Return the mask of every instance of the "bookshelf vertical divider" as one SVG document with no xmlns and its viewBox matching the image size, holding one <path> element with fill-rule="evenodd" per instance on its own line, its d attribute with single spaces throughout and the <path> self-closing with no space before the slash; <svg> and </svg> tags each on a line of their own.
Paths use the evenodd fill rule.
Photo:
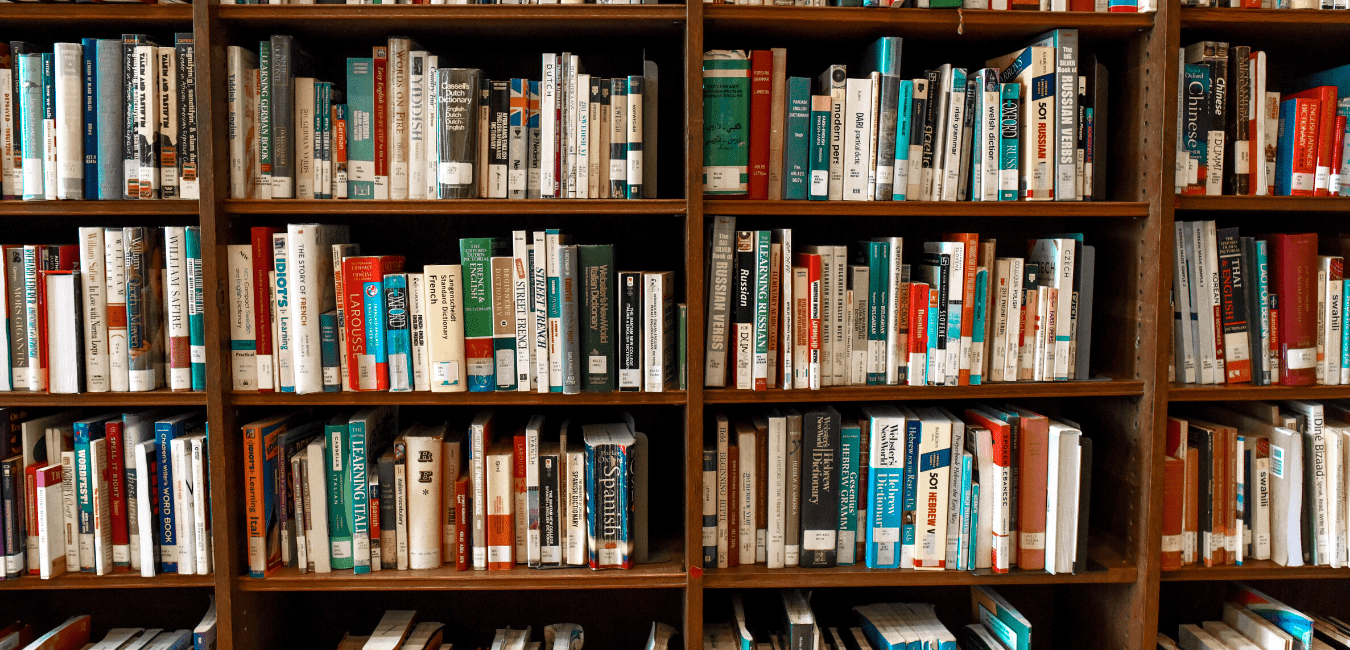
<svg viewBox="0 0 1350 650">
<path fill-rule="evenodd" d="M 706 262 L 702 186 L 703 132 L 702 88 L 703 26 L 703 2 L 686 0 L 685 61 L 685 123 L 687 127 L 685 143 L 686 179 L 684 190 L 686 235 L 685 249 L 686 269 L 685 298 L 687 306 L 686 362 L 687 384 L 686 399 L 685 526 L 686 586 L 685 590 L 684 643 L 686 648 L 701 647 L 704 607 L 702 556 L 702 452 L 704 448 L 704 422 L 703 385 L 705 320 L 704 281 Z"/>
</svg>

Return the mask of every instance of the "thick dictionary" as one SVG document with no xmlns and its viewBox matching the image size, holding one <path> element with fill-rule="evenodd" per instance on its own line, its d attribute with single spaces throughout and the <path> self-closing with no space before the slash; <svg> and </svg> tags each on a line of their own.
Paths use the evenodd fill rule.
<svg viewBox="0 0 1350 650">
<path fill-rule="evenodd" d="M 801 491 L 801 546 L 799 564 L 805 568 L 831 567 L 837 563 L 837 527 L 839 515 L 839 453 L 840 415 L 834 408 L 827 406 L 822 409 L 813 409 L 803 414 L 803 461 Z"/>
<path fill-rule="evenodd" d="M 1275 234 L 1270 236 L 1271 251 L 1270 262 L 1271 286 L 1279 301 L 1278 321 L 1279 338 L 1280 384 L 1302 386 L 1315 384 L 1316 348 L 1316 290 L 1317 237 L 1315 233 L 1298 234 Z"/>
</svg>

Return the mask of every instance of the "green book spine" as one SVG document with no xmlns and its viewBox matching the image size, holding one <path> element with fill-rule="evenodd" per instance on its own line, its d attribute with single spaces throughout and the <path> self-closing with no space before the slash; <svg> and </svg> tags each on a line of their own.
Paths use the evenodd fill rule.
<svg viewBox="0 0 1350 650">
<path fill-rule="evenodd" d="M 495 376 L 493 320 L 490 261 L 493 245 L 493 238 L 462 238 L 460 242 L 460 252 L 465 286 L 464 307 L 464 328 L 465 354 L 468 371 L 469 391 L 474 392 L 492 392 L 495 388 Z"/>
<path fill-rule="evenodd" d="M 888 310 L 892 294 L 889 284 L 891 265 L 891 248 L 889 242 L 867 242 L 868 248 L 869 286 L 868 315 L 868 360 L 867 385 L 886 385 Z"/>
<path fill-rule="evenodd" d="M 326 445 L 330 457 L 325 464 L 327 472 L 329 534 L 331 550 L 331 562 L 334 569 L 352 569 L 352 537 L 348 514 L 348 494 L 350 494 L 351 478 L 344 452 L 348 428 L 346 423 L 325 425 Z"/>
<path fill-rule="evenodd" d="M 782 195 L 784 200 L 807 200 L 809 160 L 811 113 L 810 79 L 802 77 L 791 77 L 788 84 L 784 157 L 784 166 Z"/>
<path fill-rule="evenodd" d="M 858 487 L 861 431 L 857 424 L 845 424 L 840 430 L 839 489 L 839 508 L 838 531 L 836 550 L 837 564 L 842 565 L 855 564 L 856 558 Z"/>
<path fill-rule="evenodd" d="M 348 199 L 374 199 L 374 142 L 372 129 L 374 106 L 374 85 L 373 61 L 369 58 L 348 58 L 347 63 L 347 90 L 348 94 L 347 113 L 347 185 Z"/>
<path fill-rule="evenodd" d="M 349 497 L 348 512 L 353 548 L 353 556 L 350 561 L 355 574 L 371 573 L 370 510 L 367 441 L 367 431 L 366 422 L 362 420 L 354 420 L 348 424 L 348 466 L 343 474 L 344 486 L 350 489 L 345 493 Z"/>
<path fill-rule="evenodd" d="M 705 195 L 748 195 L 748 147 L 750 91 L 750 60 L 745 51 L 733 50 L 713 50 L 704 54 L 703 88 L 704 108 L 704 158 L 703 183 Z"/>
<path fill-rule="evenodd" d="M 810 134 L 808 144 L 808 163 L 809 167 L 808 188 L 808 199 L 813 200 L 828 200 L 829 170 L 829 148 L 831 133 L 830 119 L 832 98 L 828 95 L 812 95 L 810 102 Z"/>
<path fill-rule="evenodd" d="M 976 274 L 973 316 L 970 367 L 970 385 L 980 385 L 982 381 L 984 362 L 986 352 L 985 337 L 986 324 L 988 316 L 987 311 L 988 269 L 979 269 Z"/>
<path fill-rule="evenodd" d="M 581 348 L 586 361 L 583 370 L 583 390 L 593 392 L 613 392 L 616 388 L 616 359 L 615 346 L 616 328 L 614 252 L 612 245 L 580 245 L 577 250 L 582 277 L 581 312 L 582 321 L 581 334 Z"/>
</svg>

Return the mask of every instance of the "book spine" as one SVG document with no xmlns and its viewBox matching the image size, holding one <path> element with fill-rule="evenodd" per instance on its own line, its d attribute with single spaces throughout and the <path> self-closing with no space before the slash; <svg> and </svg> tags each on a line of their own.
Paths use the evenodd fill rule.
<svg viewBox="0 0 1350 650">
<path fill-rule="evenodd" d="M 411 40 L 406 37 L 389 37 L 387 44 L 387 65 L 385 94 L 387 103 L 385 132 L 386 136 L 389 180 L 388 185 L 388 198 L 394 200 L 404 200 L 409 198 L 410 170 L 409 106 Z"/>
<path fill-rule="evenodd" d="M 478 133 L 479 93 L 475 91 L 480 86 L 481 72 L 477 69 L 439 68 L 438 73 L 438 136 L 440 142 L 438 178 L 439 198 L 478 198 L 478 175 L 474 168 L 479 138 L 487 135 Z"/>
<path fill-rule="evenodd" d="M 339 392 L 342 388 L 340 359 L 338 337 L 337 333 L 340 328 L 340 320 L 335 310 L 320 315 L 320 343 L 323 385 L 324 392 Z"/>
<path fill-rule="evenodd" d="M 427 305 L 428 298 L 427 277 L 425 273 L 408 273 L 409 297 L 409 328 L 413 385 L 414 391 L 427 391 L 431 390 L 430 360 Z M 338 361 L 335 357 L 335 366 Z"/>
<path fill-rule="evenodd" d="M 461 259 L 464 269 L 466 290 L 464 298 L 464 330 L 469 390 L 473 392 L 490 392 L 496 387 L 493 345 L 492 278 L 490 272 L 490 262 L 493 243 L 490 238 L 472 238 L 460 240 Z"/>
<path fill-rule="evenodd" d="M 713 50 L 704 55 L 704 150 L 703 191 L 705 195 L 748 195 L 750 181 L 749 162 L 751 90 L 751 61 L 744 51 L 726 50 Z"/>
<path fill-rule="evenodd" d="M 276 367 L 273 353 L 272 294 L 272 284 L 270 276 L 274 269 L 273 237 L 276 231 L 269 227 L 254 227 L 251 231 L 252 288 L 253 298 L 254 331 L 256 338 L 256 358 L 257 388 L 259 392 L 272 392 L 277 385 L 274 379 Z"/>
<path fill-rule="evenodd" d="M 620 390 L 639 390 L 643 384 L 642 357 L 643 317 L 643 274 L 638 272 L 619 272 L 618 277 L 618 349 L 617 353 L 618 375 L 618 386 Z"/>
<path fill-rule="evenodd" d="M 382 291 L 384 299 L 385 338 L 389 380 L 389 391 L 394 392 L 408 392 L 413 390 L 413 376 L 411 358 L 411 337 L 409 325 L 409 302 L 407 273 L 385 274 L 382 283 Z"/>
<path fill-rule="evenodd" d="M 766 200 L 768 196 L 771 118 L 772 78 L 772 52 L 768 50 L 753 50 L 751 54 L 748 147 L 748 169 L 749 173 L 748 198 L 755 200 Z"/>
<path fill-rule="evenodd" d="M 867 192 L 869 161 L 873 162 L 871 147 L 873 143 L 870 133 L 872 97 L 871 92 L 872 83 L 868 78 L 848 80 L 845 93 L 844 158 L 843 185 L 842 200 L 866 200 L 873 197 Z"/>
<path fill-rule="evenodd" d="M 165 328 L 169 337 L 169 389 L 176 391 L 192 390 L 190 348 L 190 327 L 188 321 L 188 303 L 191 299 L 188 289 L 187 275 L 185 229 L 181 227 L 166 227 L 164 231 L 167 283 L 164 289 L 165 307 Z"/>
<path fill-rule="evenodd" d="M 813 568 L 835 566 L 837 559 L 837 527 L 840 516 L 839 466 L 840 438 L 838 414 L 828 407 L 824 410 L 807 412 L 803 417 L 804 461 L 802 485 L 800 567 Z"/>
<path fill-rule="evenodd" d="M 671 284 L 673 279 L 671 272 L 643 273 L 642 365 L 643 391 L 658 392 L 664 391 L 673 379 L 673 339 L 674 301 Z M 763 256 L 766 268 L 763 275 L 767 276 L 767 249 Z M 762 365 L 767 370 L 767 358 Z M 763 323 L 767 329 L 767 315 Z M 766 350 L 767 340 L 765 336 L 764 343 Z M 767 308 L 767 296 L 764 302 Z"/>
<path fill-rule="evenodd" d="M 98 143 L 99 139 L 98 118 L 98 89 L 97 84 L 98 62 L 98 39 L 83 38 L 78 49 L 81 56 L 80 69 L 80 92 L 79 101 L 82 114 L 80 138 L 81 151 L 76 152 L 79 160 L 81 179 L 81 198 L 98 199 L 99 172 L 98 167 Z"/>
<path fill-rule="evenodd" d="M 43 187 L 43 169 L 42 144 L 43 131 L 42 108 L 42 63 L 40 55 L 25 54 L 18 57 L 17 73 L 19 90 L 18 104 L 19 108 L 19 138 L 21 147 L 22 191 L 23 200 L 47 200 Z"/>
<path fill-rule="evenodd" d="M 628 82 L 628 115 L 626 120 L 627 134 L 627 163 L 626 176 L 627 190 L 626 199 L 656 198 L 645 193 L 655 191 L 645 186 L 645 177 L 647 173 L 644 150 L 644 135 L 649 127 L 644 121 L 644 89 L 648 82 L 644 76 L 630 75 Z M 655 152 L 655 142 L 650 142 L 651 148 Z M 655 92 L 654 86 L 650 91 Z"/>
<path fill-rule="evenodd" d="M 528 159 L 529 81 L 521 78 L 512 78 L 510 84 L 507 189 L 508 197 L 514 199 L 522 199 L 526 197 L 528 183 L 529 163 Z"/>
<path fill-rule="evenodd" d="M 396 493 L 396 471 L 406 471 L 403 456 L 394 450 L 399 446 L 396 441 L 376 462 L 375 473 L 379 480 L 378 490 L 379 498 L 379 523 L 372 522 L 372 530 L 378 530 L 381 550 L 389 548 L 389 553 L 381 553 L 380 563 L 381 569 L 399 569 L 399 555 L 395 550 L 399 545 L 401 523 L 396 511 L 399 505 Z M 372 484 L 372 494 L 378 489 Z M 406 561 L 402 569 L 407 570 Z M 372 510 L 376 506 L 372 502 Z M 396 468 L 396 462 L 401 466 Z"/>
<path fill-rule="evenodd" d="M 611 88 L 609 113 L 610 117 L 610 149 L 608 153 L 609 181 L 609 196 L 613 198 L 621 198 L 626 196 L 627 179 L 628 95 L 628 79 L 624 77 L 616 77 L 610 80 Z"/>
<path fill-rule="evenodd" d="M 352 552 L 351 557 L 352 568 L 356 574 L 371 573 L 373 561 L 372 529 L 379 530 L 372 526 L 371 480 L 368 474 L 369 468 L 367 446 L 369 433 L 366 421 L 353 419 L 348 425 L 346 466 L 344 470 L 344 484 L 348 483 L 345 476 L 350 476 L 349 490 L 346 494 L 348 509 L 347 516 L 351 531 Z"/>
<path fill-rule="evenodd" d="M 494 81 L 489 82 L 488 100 L 486 105 L 488 112 L 488 129 L 486 133 L 488 150 L 486 198 L 508 199 L 508 193 L 510 153 L 509 148 L 510 83 L 506 81 Z"/>
<path fill-rule="evenodd" d="M 179 33 L 175 35 L 177 67 L 178 154 L 177 158 L 178 194 L 181 199 L 196 200 L 200 198 L 200 186 L 198 174 L 199 158 L 198 142 L 199 132 L 197 116 L 195 42 L 193 33 Z"/>
<path fill-rule="evenodd" d="M 839 444 L 838 489 L 839 508 L 838 513 L 838 531 L 836 547 L 836 559 L 838 564 L 849 565 L 856 563 L 856 555 L 858 524 L 859 487 L 860 429 L 855 425 L 841 427 Z"/>
<path fill-rule="evenodd" d="M 372 58 L 348 58 L 346 71 L 348 98 L 346 119 L 348 171 L 347 196 L 352 199 L 375 199 L 376 189 L 374 124 L 375 116 L 375 85 L 374 62 Z"/>
<path fill-rule="evenodd" d="M 580 304 L 580 281 L 577 254 L 577 247 L 573 245 L 560 246 L 561 275 L 560 280 L 560 300 L 559 337 L 561 348 L 562 374 L 562 393 L 567 394 L 580 393 L 582 380 L 580 366 L 581 361 L 579 308 Z"/>
<path fill-rule="evenodd" d="M 155 442 L 154 449 L 156 470 L 155 523 L 158 529 L 154 535 L 159 547 L 159 560 L 160 570 L 166 573 L 178 572 L 179 549 L 177 544 L 176 511 L 173 496 L 174 477 L 171 454 L 171 441 L 182 433 L 183 422 L 164 421 L 155 423 Z M 266 551 L 266 526 L 272 525 L 266 515 L 267 510 L 275 507 L 275 503 L 266 503 L 271 490 L 262 482 L 272 475 L 268 462 L 275 462 L 275 439 L 266 440 L 259 434 L 255 434 L 253 454 L 245 453 L 245 458 L 250 462 L 256 462 L 256 471 L 261 473 L 262 479 L 255 479 L 263 489 L 256 502 L 249 502 L 246 511 L 250 518 L 254 515 L 249 508 L 257 508 L 261 518 L 257 525 L 262 537 L 258 542 L 254 542 L 254 530 L 250 528 L 249 553 L 251 574 L 255 568 L 254 545 L 261 542 Z M 249 442 L 248 429 L 245 429 L 245 442 Z M 246 478 L 250 468 L 246 463 Z M 142 539 L 142 545 L 149 542 Z"/>
<path fill-rule="evenodd" d="M 811 95 L 810 99 L 809 138 L 807 149 L 808 164 L 807 195 L 809 200 L 829 200 L 830 165 L 831 113 L 832 100 L 829 95 Z"/>
<path fill-rule="evenodd" d="M 277 233 L 272 234 L 272 298 L 275 305 L 275 336 L 274 351 L 277 370 L 277 387 L 280 392 L 295 392 L 295 360 L 293 340 L 292 295 L 290 287 L 292 279 L 289 245 L 289 233 Z"/>
<path fill-rule="evenodd" d="M 189 330 L 189 345 L 188 355 L 191 366 L 191 389 L 197 391 L 205 390 L 206 379 L 205 352 L 203 268 L 202 264 L 200 226 L 185 227 L 185 269 L 187 297 L 186 304 L 186 314 Z"/>
<path fill-rule="evenodd" d="M 152 361 L 153 336 L 149 319 L 153 296 L 152 286 L 154 269 L 152 250 L 155 246 L 155 230 L 148 228 L 130 227 L 124 229 L 127 329 L 127 345 L 129 360 L 129 390 L 134 391 L 146 391 L 156 389 L 157 377 Z M 34 352 L 34 338 L 30 333 L 30 355 Z M 30 356 L 30 370 L 37 367 Z M 34 387 L 30 381 L 30 389 Z"/>
<path fill-rule="evenodd" d="M 492 380 L 496 390 L 518 391 L 517 355 L 516 349 L 514 259 L 509 256 L 492 256 L 488 268 L 491 278 L 490 298 L 492 343 L 492 352 L 495 371 Z"/>
<path fill-rule="evenodd" d="M 296 144 L 295 121 L 296 109 L 295 82 L 298 53 L 292 36 L 286 35 L 273 35 L 270 40 L 270 61 L 271 73 L 267 82 L 270 87 L 270 116 L 272 157 L 271 168 L 271 198 L 296 198 Z"/>
<path fill-rule="evenodd" d="M 608 392 L 616 389 L 615 324 L 613 247 L 608 245 L 595 246 L 579 246 L 578 251 L 582 284 L 581 297 L 582 331 L 581 349 L 586 358 L 583 386 L 585 391 Z"/>
<path fill-rule="evenodd" d="M 159 175 L 160 197 L 167 199 L 179 197 L 178 178 L 179 152 L 178 107 L 179 102 L 177 52 L 174 47 L 158 47 L 155 54 L 157 86 L 155 90 L 155 116 L 158 134 L 154 144 L 154 153 Z"/>
</svg>

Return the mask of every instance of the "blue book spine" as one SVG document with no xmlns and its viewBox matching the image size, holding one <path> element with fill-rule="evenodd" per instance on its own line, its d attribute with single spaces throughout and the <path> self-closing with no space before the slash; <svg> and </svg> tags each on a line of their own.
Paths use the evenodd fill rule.
<svg viewBox="0 0 1350 650">
<path fill-rule="evenodd" d="M 1269 273 L 1267 251 L 1267 244 L 1265 240 L 1256 240 L 1256 254 L 1257 274 L 1255 279 L 1258 283 L 1259 314 L 1258 323 L 1260 335 L 1260 342 L 1269 348 L 1271 344 L 1270 313 L 1271 307 L 1269 287 Z M 1263 385 L 1269 385 L 1273 382 L 1276 375 L 1272 369 L 1274 356 L 1267 349 L 1268 359 L 1261 364 L 1263 376 Z"/>
<path fill-rule="evenodd" d="M 913 80 L 905 79 L 900 82 L 899 89 L 899 98 L 897 109 L 896 143 L 893 192 L 892 201 L 906 201 L 909 170 L 909 144 L 911 140 L 913 123 L 913 101 L 914 87 Z"/>
<path fill-rule="evenodd" d="M 323 387 L 325 392 L 341 392 L 341 371 L 337 335 L 338 320 L 336 311 L 331 311 L 320 315 L 320 329 L 321 359 L 323 374 Z"/>
<path fill-rule="evenodd" d="M 413 388 L 413 380 L 411 358 L 411 342 L 409 324 L 409 300 L 406 274 L 385 274 L 383 285 L 385 308 L 385 336 L 386 350 L 389 367 L 389 390 L 393 392 L 410 392 Z"/>
<path fill-rule="evenodd" d="M 856 562 L 857 530 L 858 478 L 859 449 L 861 432 L 859 426 L 846 424 L 840 430 L 839 493 L 839 520 L 836 551 L 837 564 L 850 566 Z"/>
<path fill-rule="evenodd" d="M 85 199 L 97 199 L 98 183 L 97 171 L 98 165 L 97 146 L 98 142 L 97 113 L 97 72 L 98 40 L 85 37 L 82 41 L 83 61 L 82 77 L 83 85 L 83 150 L 84 154 L 83 195 Z"/>
<path fill-rule="evenodd" d="M 179 420 L 155 422 L 155 443 L 159 529 L 156 533 L 158 537 L 161 551 L 161 571 L 165 573 L 177 573 L 178 555 L 174 506 L 170 442 L 182 434 L 183 421 Z M 267 471 L 264 475 L 270 480 L 271 472 Z M 271 493 L 272 489 L 269 485 L 266 492 Z"/>
<path fill-rule="evenodd" d="M 904 516 L 901 534 L 901 548 L 902 565 L 911 566 L 916 540 L 915 515 L 917 507 L 917 469 L 918 465 L 921 423 L 918 419 L 907 419 L 904 434 L 904 475 L 903 496 L 901 505 Z"/>
<path fill-rule="evenodd" d="M 191 371 L 191 386 L 193 391 L 204 391 L 206 387 L 206 374 L 205 361 L 206 351 L 204 327 L 203 298 L 203 275 L 200 227 L 192 226 L 185 229 L 185 242 L 189 296 L 187 301 L 188 312 Z"/>
<path fill-rule="evenodd" d="M 930 305 L 927 311 L 928 319 L 927 332 L 928 332 L 926 353 L 927 355 L 928 385 L 942 385 L 945 381 L 945 377 L 935 372 L 938 348 L 938 338 L 937 334 L 940 317 L 940 312 L 947 309 L 947 305 L 934 305 L 931 295 L 938 293 L 938 287 L 933 287 L 930 292 Z M 951 331 L 949 323 L 947 331 Z"/>
<path fill-rule="evenodd" d="M 988 282 L 988 269 L 979 269 L 976 274 L 972 329 L 970 371 L 970 385 L 978 385 L 982 383 L 983 362 L 986 351 L 985 346 L 986 309 Z"/>
<path fill-rule="evenodd" d="M 1338 177 L 1339 181 L 1336 194 L 1340 196 L 1350 196 L 1350 158 L 1346 157 L 1350 149 L 1350 140 L 1343 138 L 1342 151 L 1342 166 L 1337 170 L 1333 170 L 1334 175 Z M 1343 87 L 1337 83 L 1338 91 L 1338 98 L 1337 117 L 1347 117 L 1347 124 L 1342 136 L 1350 134 L 1350 99 L 1345 92 L 1339 89 Z M 1346 85 L 1347 90 L 1350 90 L 1350 85 Z"/>
<path fill-rule="evenodd" d="M 122 155 L 123 140 L 122 127 L 125 122 L 122 79 L 124 63 L 122 41 L 115 39 L 97 40 L 96 83 L 98 121 L 106 126 L 97 130 L 96 160 L 103 161 L 103 165 L 97 165 L 93 175 L 86 173 L 86 179 L 94 176 L 97 180 L 97 195 L 90 195 L 102 200 L 117 200 L 123 198 L 123 174 Z"/>
<path fill-rule="evenodd" d="M 275 285 L 273 293 L 275 301 L 276 334 L 275 338 L 279 360 L 277 378 L 280 392 L 295 392 L 291 347 L 291 309 L 289 301 L 289 272 L 287 236 L 277 232 L 273 237 L 273 269 L 275 276 Z"/>
<path fill-rule="evenodd" d="M 353 542 L 353 556 L 352 561 L 354 574 L 371 573 L 369 501 L 369 488 L 366 421 L 362 420 L 354 420 L 349 423 L 348 432 L 348 460 L 351 478 L 351 490 L 348 496 L 350 500 L 350 520 Z"/>
<path fill-rule="evenodd" d="M 76 463 L 76 474 L 75 481 L 78 530 L 79 536 L 94 534 L 92 494 L 90 444 L 91 438 L 98 437 L 92 433 L 90 422 L 75 422 L 74 427 L 74 447 Z M 94 572 L 95 566 L 91 563 L 87 565 L 81 557 L 80 568 L 81 572 Z"/>
<path fill-rule="evenodd" d="M 1031 64 L 1033 53 L 1031 47 L 1026 47 L 1019 53 L 1018 57 L 1009 63 L 1007 67 L 1000 71 L 999 77 L 1000 83 L 1010 83 L 1014 82 L 1021 71 Z M 930 102 L 932 95 L 932 90 L 930 87 Z"/>
<path fill-rule="evenodd" d="M 1014 201 L 1018 198 L 1020 154 L 1020 99 L 1021 85 L 1016 83 L 1002 83 L 1001 88 L 1001 99 L 999 133 L 1000 146 L 999 151 L 1000 160 L 999 177 L 999 201 Z"/>
<path fill-rule="evenodd" d="M 374 357 L 376 367 L 384 367 L 388 362 L 386 335 L 384 289 L 382 280 L 375 282 L 365 282 L 362 287 L 363 299 L 363 307 L 366 321 L 365 326 L 366 347 L 367 353 Z"/>
<path fill-rule="evenodd" d="M 973 505 L 970 509 L 970 522 L 967 528 L 970 541 L 968 551 L 967 567 L 972 570 L 976 568 L 977 555 L 976 550 L 978 546 L 977 539 L 979 524 L 978 513 L 979 509 L 978 507 L 980 496 L 980 483 L 973 483 L 970 498 Z"/>
<path fill-rule="evenodd" d="M 589 566 L 594 567 L 599 563 L 598 530 L 598 514 L 596 504 L 596 495 L 601 494 L 596 483 L 602 463 L 599 457 L 603 452 L 603 446 L 595 446 L 589 444 L 585 445 L 585 474 L 586 508 L 585 512 L 587 537 L 587 556 Z"/>
<path fill-rule="evenodd" d="M 961 491 L 960 518 L 961 532 L 959 539 L 957 558 L 957 570 L 969 570 L 974 566 L 969 563 L 970 552 L 974 539 L 971 534 L 972 508 L 972 456 L 968 453 L 964 453 L 961 459 Z"/>
<path fill-rule="evenodd" d="M 866 531 L 865 564 L 870 568 L 898 568 L 900 564 L 899 541 L 903 518 L 901 503 L 904 482 L 903 455 L 904 430 L 899 421 L 889 418 L 873 418 L 870 435 L 868 495 L 867 499 L 869 524 Z"/>
<path fill-rule="evenodd" d="M 43 188 L 43 123 L 42 62 L 40 54 L 19 55 L 18 67 L 19 81 L 20 141 L 23 155 L 22 162 L 22 194 L 24 200 L 47 200 Z"/>
<path fill-rule="evenodd" d="M 1277 148 L 1277 161 L 1275 177 L 1275 185 L 1276 195 L 1285 196 L 1291 195 L 1292 187 L 1292 170 L 1294 142 L 1298 119 L 1296 113 L 1297 99 L 1291 99 L 1281 102 L 1279 109 Z M 27 152 L 27 143 L 23 151 Z M 1188 74 L 1191 66 L 1187 65 Z M 25 166 L 25 179 L 27 175 Z"/>
<path fill-rule="evenodd" d="M 348 199 L 374 199 L 374 144 L 372 131 L 374 106 L 373 73 L 373 61 L 369 58 L 348 58 L 347 63 L 347 81 L 348 191 Z"/>
<path fill-rule="evenodd" d="M 810 79 L 802 77 L 792 77 L 788 80 L 786 116 L 786 144 L 784 152 L 784 166 L 782 196 L 783 200 L 806 200 L 808 191 L 810 133 L 811 121 L 811 104 Z"/>
</svg>

